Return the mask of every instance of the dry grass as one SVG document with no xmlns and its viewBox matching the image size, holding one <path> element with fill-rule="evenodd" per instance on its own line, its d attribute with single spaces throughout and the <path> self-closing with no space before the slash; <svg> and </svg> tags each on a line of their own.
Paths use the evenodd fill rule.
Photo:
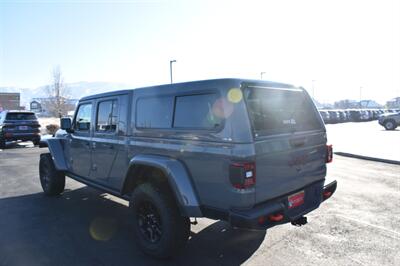
<svg viewBox="0 0 400 266">
<path fill-rule="evenodd" d="M 50 117 L 41 117 L 43 118 L 38 118 L 38 120 L 41 126 L 41 135 L 48 134 L 48 132 L 46 130 L 46 126 L 51 124 L 60 125 L 60 119 L 58 118 Z"/>
</svg>

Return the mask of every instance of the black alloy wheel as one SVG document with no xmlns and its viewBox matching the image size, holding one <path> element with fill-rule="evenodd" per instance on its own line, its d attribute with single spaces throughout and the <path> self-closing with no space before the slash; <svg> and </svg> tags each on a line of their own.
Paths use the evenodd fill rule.
<svg viewBox="0 0 400 266">
<path fill-rule="evenodd" d="M 155 243 L 159 242 L 162 236 L 162 223 L 160 215 L 156 207 L 152 202 L 148 201 L 142 201 L 137 208 L 138 217 L 137 221 L 140 229 L 141 234 L 151 243 Z"/>
</svg>

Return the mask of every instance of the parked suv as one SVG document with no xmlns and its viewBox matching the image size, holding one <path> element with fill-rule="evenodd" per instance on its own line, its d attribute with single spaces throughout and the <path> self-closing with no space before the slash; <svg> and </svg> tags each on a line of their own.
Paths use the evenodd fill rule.
<svg viewBox="0 0 400 266">
<path fill-rule="evenodd" d="M 378 122 L 380 125 L 384 126 L 386 130 L 393 130 L 397 128 L 400 124 L 400 112 L 396 113 L 388 113 L 384 114 L 379 117 Z"/>
<path fill-rule="evenodd" d="M 186 243 L 190 232 L 190 217 L 204 217 L 224 220 L 236 227 L 265 230 L 274 226 L 290 222 L 295 225 L 303 225 L 308 221 L 304 215 L 317 208 L 336 191 L 336 181 L 325 185 L 326 163 L 332 161 L 332 148 L 326 145 L 327 138 L 324 124 L 310 97 L 304 89 L 285 84 L 236 79 L 219 79 L 175 84 L 106 93 L 81 98 L 73 119 L 67 118 L 60 119 L 62 131 L 57 132 L 56 137 L 48 140 L 49 153 L 42 154 L 40 158 L 40 179 L 45 195 L 58 195 L 64 191 L 65 175 L 86 184 L 130 201 L 133 227 L 138 244 L 145 253 L 161 258 L 172 256 Z"/>
<path fill-rule="evenodd" d="M 0 148 L 5 148 L 6 141 L 14 141 L 18 140 L 27 141 L 32 141 L 35 145 L 39 145 L 40 139 L 40 126 L 36 116 L 33 112 L 21 111 L 2 111 L 0 114 Z"/>
</svg>

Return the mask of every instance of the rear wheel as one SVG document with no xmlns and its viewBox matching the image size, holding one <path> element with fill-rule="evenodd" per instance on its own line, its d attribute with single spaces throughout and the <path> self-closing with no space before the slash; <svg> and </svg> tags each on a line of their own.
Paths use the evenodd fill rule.
<svg viewBox="0 0 400 266">
<path fill-rule="evenodd" d="M 396 125 L 394 121 L 392 120 L 388 120 L 384 122 L 384 126 L 386 130 L 394 130 L 396 127 Z"/>
<path fill-rule="evenodd" d="M 53 196 L 61 194 L 63 192 L 65 185 L 65 174 L 61 171 L 57 171 L 54 165 L 54 163 L 50 153 L 46 153 L 40 155 L 39 170 L 40 182 L 42 187 L 45 194 L 49 196 Z"/>
<path fill-rule="evenodd" d="M 181 248 L 185 245 L 189 237 L 190 231 L 190 221 L 188 217 L 184 217 L 180 215 L 179 210 L 171 194 L 168 189 L 156 187 L 150 184 L 142 184 L 137 187 L 132 194 L 130 206 L 132 210 L 135 235 L 139 246 L 143 252 L 157 258 L 167 258 L 176 255 Z"/>
</svg>

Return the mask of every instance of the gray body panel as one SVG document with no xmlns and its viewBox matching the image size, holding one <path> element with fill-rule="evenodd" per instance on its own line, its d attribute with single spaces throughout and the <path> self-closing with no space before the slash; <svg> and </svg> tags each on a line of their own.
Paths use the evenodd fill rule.
<svg viewBox="0 0 400 266">
<path fill-rule="evenodd" d="M 326 175 L 325 155 L 326 143 L 325 132 L 289 134 L 262 139 L 255 142 L 256 154 L 257 175 L 256 192 L 256 202 L 263 202 L 269 199 L 275 198 L 301 187 L 324 179 Z M 290 142 L 294 139 L 300 139 L 304 144 L 299 147 L 293 147 Z"/>
<path fill-rule="evenodd" d="M 117 98 L 119 103 L 119 122 L 115 134 L 98 134 L 92 122 L 90 133 L 82 137 L 74 133 L 59 136 L 67 143 L 63 149 L 55 144 L 50 150 L 57 162 L 55 167 L 66 172 L 73 178 L 98 184 L 103 189 L 123 197 L 123 189 L 130 170 L 140 165 L 152 166 L 162 170 L 165 174 L 178 202 L 183 215 L 195 217 L 202 217 L 201 207 L 208 207 L 226 211 L 233 210 L 248 210 L 260 203 L 299 189 L 324 178 L 326 173 L 325 160 L 325 149 L 326 142 L 325 129 L 318 111 L 314 108 L 321 125 L 319 130 L 312 132 L 301 132 L 264 138 L 256 138 L 247 111 L 245 100 L 227 101 L 231 88 L 242 88 L 248 84 L 259 85 L 276 88 L 290 89 L 295 87 L 285 84 L 235 79 L 223 79 L 175 84 L 106 93 L 82 98 L 80 103 L 93 102 L 92 121 L 95 121 L 97 102 L 106 99 Z M 149 97 L 187 96 L 208 93 L 216 94 L 220 97 L 225 117 L 220 125 L 208 130 L 173 128 L 155 129 L 141 128 L 137 126 L 136 108 L 138 99 Z M 257 179 L 256 186 L 246 189 L 237 189 L 232 186 L 229 176 L 229 168 L 232 163 L 238 161 L 256 162 L 257 167 Z M 305 146 L 292 148 L 290 139 L 302 136 L 305 140 Z M 78 140 L 85 141 L 83 145 L 73 144 Z M 186 110 L 191 113 L 197 110 Z M 59 159 L 65 155 L 65 160 Z"/>
</svg>

